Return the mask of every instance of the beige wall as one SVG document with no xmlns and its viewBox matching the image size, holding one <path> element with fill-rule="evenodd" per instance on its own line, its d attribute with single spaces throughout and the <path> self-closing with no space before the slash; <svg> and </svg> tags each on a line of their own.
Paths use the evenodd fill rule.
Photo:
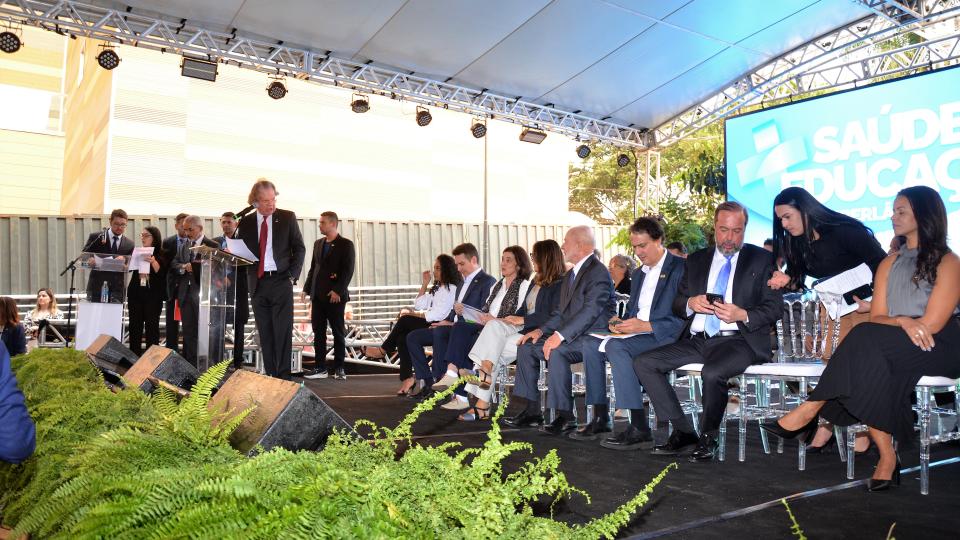
<svg viewBox="0 0 960 540">
<path fill-rule="evenodd" d="M 63 152 L 64 140 L 62 136 L 4 130 L 0 130 L 0 198 L 0 213 L 21 214 L 56 214 L 60 212 L 61 183 L 63 164 Z"/>
</svg>

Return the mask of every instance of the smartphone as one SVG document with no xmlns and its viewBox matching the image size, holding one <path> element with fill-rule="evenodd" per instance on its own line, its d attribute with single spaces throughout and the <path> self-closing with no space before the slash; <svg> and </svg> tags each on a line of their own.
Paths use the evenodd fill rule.
<svg viewBox="0 0 960 540">
<path fill-rule="evenodd" d="M 707 301 L 712 304 L 717 303 L 724 304 L 724 299 L 722 295 L 714 293 L 706 293 Z"/>
<path fill-rule="evenodd" d="M 611 323 L 609 324 L 614 326 L 619 325 L 623 323 L 623 321 L 619 319 L 609 322 Z"/>
</svg>

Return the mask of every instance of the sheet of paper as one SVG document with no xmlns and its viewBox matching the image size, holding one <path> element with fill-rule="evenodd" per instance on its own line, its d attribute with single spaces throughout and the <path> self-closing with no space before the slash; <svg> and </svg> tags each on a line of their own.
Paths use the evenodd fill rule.
<svg viewBox="0 0 960 540">
<path fill-rule="evenodd" d="M 95 255 L 95 261 L 94 266 L 96 270 L 111 272 L 124 272 L 124 260 L 123 256 L 110 256 L 102 257 Z"/>
<path fill-rule="evenodd" d="M 867 264 L 863 264 L 837 275 L 814 284 L 814 289 L 818 292 L 824 304 L 828 309 L 828 313 L 832 319 L 843 316 L 856 310 L 858 306 L 855 302 L 851 304 L 847 304 L 842 297 L 843 294 L 873 282 L 873 275 Z M 862 299 L 870 300 L 872 297 Z"/>
<path fill-rule="evenodd" d="M 464 320 L 474 323 L 480 323 L 480 316 L 483 312 L 479 309 L 468 305 L 463 303 L 463 310 L 461 316 Z"/>
<path fill-rule="evenodd" d="M 591 333 L 590 336 L 600 339 L 601 342 L 598 348 L 599 352 L 606 352 L 606 347 L 609 342 L 614 339 L 624 339 L 640 335 L 650 334 L 653 332 L 632 333 L 628 334 L 605 332 L 598 332 L 594 333 Z"/>
<path fill-rule="evenodd" d="M 227 238 L 226 240 L 228 251 L 233 254 L 251 261 L 255 262 L 259 261 L 258 257 L 251 252 L 243 240 Z"/>
<path fill-rule="evenodd" d="M 129 271 L 138 270 L 141 275 L 148 275 L 150 272 L 150 264 L 147 258 L 153 255 L 154 249 L 153 247 L 135 247 L 132 256 L 131 262 L 128 268 Z"/>
</svg>

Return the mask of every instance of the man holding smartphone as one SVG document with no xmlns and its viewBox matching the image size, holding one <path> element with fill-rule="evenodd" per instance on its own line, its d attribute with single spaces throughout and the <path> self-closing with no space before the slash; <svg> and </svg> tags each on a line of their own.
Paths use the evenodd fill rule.
<svg viewBox="0 0 960 540">
<path fill-rule="evenodd" d="M 633 366 L 659 416 L 669 419 L 675 429 L 666 444 L 654 448 L 653 454 L 674 456 L 696 445 L 689 461 L 713 460 L 718 450 L 717 435 L 728 401 L 727 379 L 740 375 L 752 364 L 771 360 L 769 329 L 782 314 L 782 292 L 770 288 L 767 282 L 775 268 L 772 254 L 760 247 L 743 243 L 748 218 L 746 211 L 739 203 L 728 201 L 719 205 L 715 212 L 715 246 L 690 254 L 673 306 L 674 313 L 686 319 L 687 324 L 678 342 L 643 354 L 634 360 Z M 685 415 L 666 376 L 673 370 L 688 363 L 702 363 L 703 407 L 699 438 Z"/>
</svg>

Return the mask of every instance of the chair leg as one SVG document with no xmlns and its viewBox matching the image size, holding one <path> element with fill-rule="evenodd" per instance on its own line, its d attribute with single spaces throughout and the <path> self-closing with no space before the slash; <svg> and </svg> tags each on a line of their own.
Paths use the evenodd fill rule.
<svg viewBox="0 0 960 540">
<path fill-rule="evenodd" d="M 855 478 L 855 457 L 856 425 L 847 426 L 846 434 L 847 474 L 847 478 L 851 480 Z"/>
<path fill-rule="evenodd" d="M 930 450 L 930 391 L 928 387 L 922 387 L 920 393 L 920 435 L 921 439 L 920 458 L 921 482 L 921 494 L 926 495 L 929 493 L 929 472 Z"/>
<path fill-rule="evenodd" d="M 727 430 L 726 414 L 724 414 L 719 428 L 718 447 L 718 460 L 722 462 L 725 461 L 726 455 L 726 451 L 725 447 Z"/>
<path fill-rule="evenodd" d="M 833 427 L 834 435 L 835 439 L 837 442 L 836 446 L 840 457 L 841 462 L 846 462 L 846 455 L 843 434 L 838 426 L 834 425 Z"/>
</svg>

